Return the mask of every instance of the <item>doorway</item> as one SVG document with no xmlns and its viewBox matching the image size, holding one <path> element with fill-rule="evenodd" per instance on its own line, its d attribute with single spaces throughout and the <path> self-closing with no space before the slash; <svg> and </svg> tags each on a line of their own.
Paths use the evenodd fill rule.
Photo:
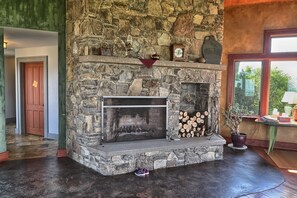
<svg viewBox="0 0 297 198">
<path fill-rule="evenodd" d="M 31 134 L 46 137 L 44 138 L 49 138 L 48 127 L 48 92 L 47 63 L 47 56 L 43 57 L 35 57 L 17 58 L 17 102 L 18 108 L 17 115 L 18 113 L 16 126 L 17 130 L 20 134 Z"/>
<path fill-rule="evenodd" d="M 7 148 L 9 152 L 9 160 L 27 159 L 51 156 L 55 156 L 58 145 L 55 134 L 50 134 L 49 123 L 49 116 L 50 112 L 49 107 L 51 107 L 49 103 L 50 94 L 48 92 L 48 80 L 50 80 L 48 77 L 48 56 L 39 56 L 35 57 L 20 57 L 16 58 L 16 105 L 17 103 L 16 112 L 16 122 L 11 123 L 7 123 L 6 131 L 7 137 Z"/>
</svg>

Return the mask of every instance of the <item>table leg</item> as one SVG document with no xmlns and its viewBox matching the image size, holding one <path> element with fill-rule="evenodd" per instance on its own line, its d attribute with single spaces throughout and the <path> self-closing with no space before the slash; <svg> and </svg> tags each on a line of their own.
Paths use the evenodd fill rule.
<svg viewBox="0 0 297 198">
<path fill-rule="evenodd" d="M 270 126 L 269 129 L 269 148 L 267 153 L 269 156 L 270 151 L 272 151 L 274 147 L 277 133 L 277 126 Z"/>
</svg>

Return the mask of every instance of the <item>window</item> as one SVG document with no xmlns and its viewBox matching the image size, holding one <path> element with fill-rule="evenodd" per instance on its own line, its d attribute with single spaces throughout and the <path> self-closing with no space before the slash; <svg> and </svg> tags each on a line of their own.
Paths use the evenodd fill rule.
<svg viewBox="0 0 297 198">
<path fill-rule="evenodd" d="M 271 38 L 271 53 L 284 52 L 297 52 L 297 37 L 277 37 L 275 38 Z"/>
<path fill-rule="evenodd" d="M 268 114 L 272 114 L 273 108 L 277 108 L 280 112 L 284 112 L 284 108 L 286 104 L 282 103 L 281 101 L 286 90 L 287 91 L 297 91 L 297 61 L 271 61 L 270 65 L 271 67 L 270 74 L 269 101 L 269 110 Z"/>
<path fill-rule="evenodd" d="M 228 88 L 227 99 L 229 104 L 236 104 L 248 110 L 247 116 L 261 116 L 271 114 L 274 108 L 278 109 L 279 112 L 284 112 L 284 108 L 285 104 L 281 102 L 283 96 L 286 91 L 297 91 L 297 29 L 289 29 L 285 30 L 268 30 L 264 32 L 264 49 L 262 54 L 230 54 L 228 64 Z"/>
<path fill-rule="evenodd" d="M 248 109 L 249 115 L 259 115 L 260 104 L 261 78 L 261 74 L 262 62 L 260 61 L 246 61 L 248 62 L 240 61 L 236 61 L 235 64 L 234 97 L 234 103 L 240 105 L 238 106 L 245 107 L 247 111 Z"/>
</svg>

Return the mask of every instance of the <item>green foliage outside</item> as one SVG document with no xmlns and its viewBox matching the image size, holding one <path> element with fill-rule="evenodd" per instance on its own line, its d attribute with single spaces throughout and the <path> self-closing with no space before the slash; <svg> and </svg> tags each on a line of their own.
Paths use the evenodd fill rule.
<svg viewBox="0 0 297 198">
<path fill-rule="evenodd" d="M 285 104 L 282 102 L 281 101 L 284 94 L 288 89 L 288 85 L 291 78 L 291 77 L 284 73 L 279 69 L 276 67 L 275 69 L 271 70 L 270 88 L 269 103 L 269 114 L 271 115 L 274 107 L 275 108 L 278 109 L 279 112 L 284 112 L 284 108 Z"/>
<path fill-rule="evenodd" d="M 235 98 L 234 103 L 242 108 L 247 110 L 247 115 L 259 115 L 261 88 L 261 68 L 254 68 L 247 65 L 244 70 L 236 73 L 235 80 Z M 276 67 L 271 70 L 270 85 L 269 108 L 269 114 L 272 114 L 273 107 L 279 110 L 279 112 L 284 112 L 284 108 L 285 104 L 281 102 L 282 98 L 284 94 L 288 89 L 288 85 L 291 77 L 280 70 L 280 69 Z M 247 90 L 248 86 L 252 91 Z M 248 83 L 251 85 L 247 86 L 247 84 Z"/>
<path fill-rule="evenodd" d="M 249 66 L 247 66 L 244 70 L 236 74 L 235 79 L 236 79 L 235 90 L 235 98 L 234 103 L 239 106 L 240 106 L 241 109 L 246 109 L 248 115 L 259 115 L 260 90 L 261 82 L 261 71 L 259 67 L 255 69 Z M 251 94 L 247 94 L 246 85 L 247 82 L 253 83 L 254 87 L 254 92 Z"/>
</svg>

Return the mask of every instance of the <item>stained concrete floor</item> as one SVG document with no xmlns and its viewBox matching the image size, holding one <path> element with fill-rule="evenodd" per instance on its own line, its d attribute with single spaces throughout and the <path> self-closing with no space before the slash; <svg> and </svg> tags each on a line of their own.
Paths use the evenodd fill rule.
<svg viewBox="0 0 297 198">
<path fill-rule="evenodd" d="M 42 137 L 33 135 L 23 134 L 16 134 L 15 131 L 15 122 L 10 122 L 6 124 L 6 133 L 7 149 L 9 153 L 9 160 L 28 159 L 33 158 L 37 158 L 51 156 L 55 156 L 57 151 L 58 145 L 58 141 L 53 139 L 46 139 Z"/>
<path fill-rule="evenodd" d="M 209 198 L 214 197 L 218 198 L 235 197 L 262 191 L 276 187 L 284 182 L 284 178 L 278 169 L 269 164 L 253 151 L 250 149 L 246 151 L 233 151 L 229 148 L 225 148 L 224 155 L 224 160 L 204 163 L 182 167 L 151 171 L 149 175 L 145 177 L 137 177 L 133 173 L 115 176 L 106 177 L 73 161 L 68 158 L 60 158 L 50 157 L 35 159 L 7 161 L 0 164 L 0 198 L 25 197 L 187 197 L 205 197 Z"/>
</svg>

